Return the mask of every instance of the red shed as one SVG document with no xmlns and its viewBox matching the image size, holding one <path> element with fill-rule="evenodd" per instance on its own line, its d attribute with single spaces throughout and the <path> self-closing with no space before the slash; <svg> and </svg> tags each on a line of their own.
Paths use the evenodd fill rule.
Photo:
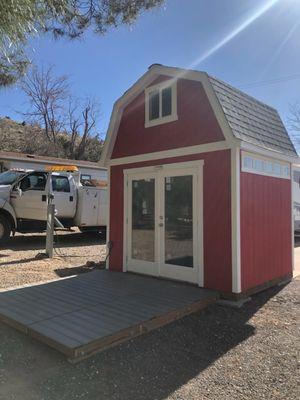
<svg viewBox="0 0 300 400">
<path fill-rule="evenodd" d="M 154 65 L 115 103 L 103 153 L 103 161 L 109 170 L 110 211 L 108 237 L 112 246 L 107 268 L 117 271 L 127 271 L 190 282 L 206 288 L 218 290 L 225 296 L 239 298 L 291 277 L 293 265 L 291 163 L 298 161 L 296 152 L 276 110 L 264 104 L 206 73 Z"/>
</svg>

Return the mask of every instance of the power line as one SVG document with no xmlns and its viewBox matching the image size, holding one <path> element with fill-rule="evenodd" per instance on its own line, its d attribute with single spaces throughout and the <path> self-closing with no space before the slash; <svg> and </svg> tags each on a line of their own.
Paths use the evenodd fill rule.
<svg viewBox="0 0 300 400">
<path fill-rule="evenodd" d="M 244 88 L 258 87 L 263 86 L 275 84 L 283 82 L 295 80 L 300 79 L 300 74 L 293 74 L 295 75 L 284 76 L 272 79 L 261 81 L 254 82 L 245 84 L 239 85 L 239 87 Z"/>
</svg>

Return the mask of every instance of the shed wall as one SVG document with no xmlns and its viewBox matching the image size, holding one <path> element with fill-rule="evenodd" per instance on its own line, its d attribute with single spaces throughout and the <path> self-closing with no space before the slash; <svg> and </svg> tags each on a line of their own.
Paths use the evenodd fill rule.
<svg viewBox="0 0 300 400">
<path fill-rule="evenodd" d="M 145 128 L 145 96 L 144 91 L 138 96 L 124 109 L 112 155 L 112 158 L 116 158 L 167 150 L 183 147 L 209 143 L 224 140 L 223 134 L 212 109 L 202 84 L 200 82 L 183 79 L 178 79 L 177 84 L 177 106 L 178 120 L 172 122 L 151 127 Z M 162 76 L 155 80 L 150 86 L 163 80 L 170 79 Z"/>
<path fill-rule="evenodd" d="M 123 229 L 124 213 L 123 209 L 124 205 L 124 178 L 123 173 L 124 169 L 134 168 L 204 159 L 203 176 L 203 231 L 204 253 L 204 277 L 205 287 L 222 291 L 231 292 L 231 283 L 232 279 L 231 266 L 231 195 L 230 150 L 225 150 L 216 152 L 145 162 L 111 167 L 110 184 L 110 239 L 113 243 L 113 247 L 110 255 L 109 266 L 112 270 L 122 271 L 123 265 Z"/>
<path fill-rule="evenodd" d="M 242 291 L 258 286 L 274 279 L 282 277 L 292 272 L 292 249 L 291 226 L 291 181 L 287 179 L 276 178 L 272 177 L 249 173 L 241 172 L 240 188 L 241 192 L 241 269 Z"/>
</svg>

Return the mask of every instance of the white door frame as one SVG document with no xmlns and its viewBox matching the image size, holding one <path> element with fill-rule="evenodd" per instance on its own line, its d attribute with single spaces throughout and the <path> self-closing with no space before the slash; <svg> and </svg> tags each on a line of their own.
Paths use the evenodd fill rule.
<svg viewBox="0 0 300 400">
<path fill-rule="evenodd" d="M 200 286 L 204 286 L 203 251 L 203 169 L 204 161 L 201 160 L 187 162 L 168 164 L 154 166 L 129 169 L 124 169 L 124 213 L 123 246 L 123 272 L 127 271 L 131 245 L 131 232 L 130 228 L 131 222 L 131 197 L 132 195 L 130 182 L 136 178 L 155 177 L 155 258 L 154 269 L 147 268 L 147 261 L 144 266 L 150 271 L 145 273 L 152 275 L 193 282 Z M 193 226 L 194 248 L 194 262 L 196 275 L 188 277 L 181 274 L 178 267 L 178 274 L 176 271 L 176 266 L 168 266 L 161 263 L 163 252 L 162 240 L 164 236 L 158 226 L 158 209 L 162 209 L 161 204 L 164 194 L 161 194 L 163 185 L 164 176 L 175 176 L 186 175 L 190 173 L 193 175 L 193 196 L 194 212 L 193 216 L 194 222 Z M 142 261 L 136 261 L 136 269 L 131 262 L 130 271 L 141 273 L 141 265 Z M 184 268 L 188 271 L 188 267 L 179 267 Z"/>
<path fill-rule="evenodd" d="M 159 184 L 156 172 L 134 172 L 129 174 L 128 174 L 126 182 L 127 194 L 127 198 L 126 196 L 128 206 L 127 209 L 127 216 L 125 219 L 124 224 L 126 223 L 126 237 L 127 241 L 123 251 L 126 257 L 125 259 L 126 271 L 129 263 L 130 263 L 130 271 L 140 273 L 141 268 L 144 274 L 157 276 L 159 272 L 158 259 L 159 261 L 159 247 L 157 242 L 156 237 L 158 233 L 157 218 L 158 185 Z M 141 179 L 154 179 L 155 185 L 154 187 L 155 191 L 155 195 L 154 199 L 155 205 L 154 228 L 154 262 L 152 262 L 141 260 L 136 260 L 131 257 L 132 233 L 130 228 L 132 220 L 132 190 L 130 190 L 132 187 L 132 181 Z"/>
</svg>

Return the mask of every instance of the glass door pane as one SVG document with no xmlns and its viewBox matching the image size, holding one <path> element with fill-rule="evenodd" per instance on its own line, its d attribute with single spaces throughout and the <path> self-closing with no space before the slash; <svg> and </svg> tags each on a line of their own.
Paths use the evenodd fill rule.
<svg viewBox="0 0 300 400">
<path fill-rule="evenodd" d="M 165 260 L 165 264 L 193 268 L 194 264 L 193 247 L 193 175 L 183 176 L 165 177 L 164 181 L 165 217 L 165 250 L 164 254 Z"/>
<path fill-rule="evenodd" d="M 140 179 L 132 181 L 132 225 L 131 227 L 132 231 L 131 254 L 131 259 L 153 262 L 155 261 L 155 178 L 150 178 L 148 179 Z"/>
</svg>

